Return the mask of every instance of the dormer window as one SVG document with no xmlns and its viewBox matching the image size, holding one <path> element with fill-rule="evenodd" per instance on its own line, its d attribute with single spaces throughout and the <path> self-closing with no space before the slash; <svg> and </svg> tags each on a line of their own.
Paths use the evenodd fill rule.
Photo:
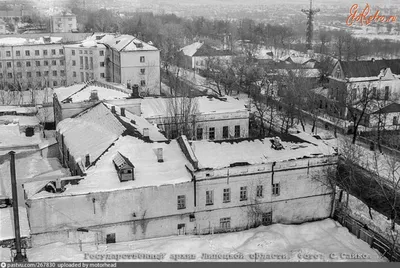
<svg viewBox="0 0 400 268">
<path fill-rule="evenodd" d="M 134 165 L 124 156 L 121 153 L 117 152 L 117 153 L 113 160 L 114 165 L 118 174 L 118 176 L 121 182 L 132 180 L 134 180 Z"/>
</svg>

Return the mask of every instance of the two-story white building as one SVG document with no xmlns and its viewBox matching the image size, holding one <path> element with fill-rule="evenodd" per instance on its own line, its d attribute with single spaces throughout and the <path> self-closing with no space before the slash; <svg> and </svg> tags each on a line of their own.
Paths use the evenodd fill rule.
<svg viewBox="0 0 400 268">
<path fill-rule="evenodd" d="M 125 110 L 115 110 L 114 114 L 119 120 L 110 119 L 110 114 L 102 120 L 98 118 L 96 109 L 90 109 L 85 116 L 70 119 L 60 123 L 58 131 L 63 137 L 63 151 L 68 151 L 67 157 L 81 163 L 85 175 L 59 179 L 28 183 L 24 185 L 33 246 L 58 241 L 66 243 L 112 243 L 180 234 L 204 234 L 240 230 L 271 223 L 298 223 L 330 217 L 333 205 L 332 191 L 321 182 L 322 177 L 315 179 L 324 168 L 336 165 L 337 157 L 332 149 L 316 140 L 314 144 L 306 142 L 297 144 L 282 142 L 283 150 L 273 150 L 269 139 L 232 142 L 188 141 L 185 136 L 166 142 L 150 142 L 147 131 L 135 131 L 136 127 L 118 137 L 122 126 L 131 128 L 119 121 L 124 115 Z M 97 128 L 91 119 L 97 116 L 96 122 L 103 122 Z M 91 131 L 83 131 L 86 124 Z M 106 135 L 113 132 L 114 136 Z"/>
</svg>

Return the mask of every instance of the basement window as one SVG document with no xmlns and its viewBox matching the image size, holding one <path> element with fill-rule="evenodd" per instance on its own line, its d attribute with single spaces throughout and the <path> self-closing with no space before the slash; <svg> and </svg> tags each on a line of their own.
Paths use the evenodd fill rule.
<svg viewBox="0 0 400 268">
<path fill-rule="evenodd" d="M 116 237 L 115 233 L 109 233 L 111 234 L 107 234 L 106 238 L 106 242 L 107 244 L 112 243 L 116 243 Z"/>
</svg>

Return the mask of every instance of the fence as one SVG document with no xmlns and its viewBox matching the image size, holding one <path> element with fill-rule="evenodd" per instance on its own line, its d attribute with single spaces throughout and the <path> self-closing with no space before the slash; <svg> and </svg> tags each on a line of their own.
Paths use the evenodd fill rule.
<svg viewBox="0 0 400 268">
<path fill-rule="evenodd" d="M 400 248 L 398 244 L 393 248 L 393 243 L 389 241 L 385 238 L 372 230 L 369 230 L 366 225 L 350 216 L 351 215 L 340 209 L 336 209 L 334 215 L 334 219 L 340 223 L 345 227 L 353 234 L 370 245 L 370 247 L 378 250 L 385 257 L 392 262 L 400 262 Z"/>
</svg>

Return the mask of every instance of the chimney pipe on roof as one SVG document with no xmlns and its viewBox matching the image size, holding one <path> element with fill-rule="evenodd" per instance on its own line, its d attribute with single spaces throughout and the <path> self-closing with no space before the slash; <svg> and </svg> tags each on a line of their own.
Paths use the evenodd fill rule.
<svg viewBox="0 0 400 268">
<path fill-rule="evenodd" d="M 121 116 L 125 117 L 126 116 L 125 113 L 125 108 L 121 107 L 123 108 L 120 108 L 120 110 Z"/>
<path fill-rule="evenodd" d="M 115 114 L 116 112 L 115 106 L 111 106 L 111 112 Z"/>
<path fill-rule="evenodd" d="M 158 148 L 156 149 L 157 159 L 159 163 L 164 162 L 163 157 L 163 148 Z"/>
<path fill-rule="evenodd" d="M 145 138 L 149 138 L 149 128 L 143 128 L 143 135 Z"/>
<path fill-rule="evenodd" d="M 139 96 L 139 88 L 138 84 L 134 84 L 132 87 L 132 94 L 131 96 L 135 98 L 138 98 Z"/>
<path fill-rule="evenodd" d="M 88 153 L 85 157 L 85 167 L 88 167 L 90 164 L 90 156 Z"/>
</svg>

